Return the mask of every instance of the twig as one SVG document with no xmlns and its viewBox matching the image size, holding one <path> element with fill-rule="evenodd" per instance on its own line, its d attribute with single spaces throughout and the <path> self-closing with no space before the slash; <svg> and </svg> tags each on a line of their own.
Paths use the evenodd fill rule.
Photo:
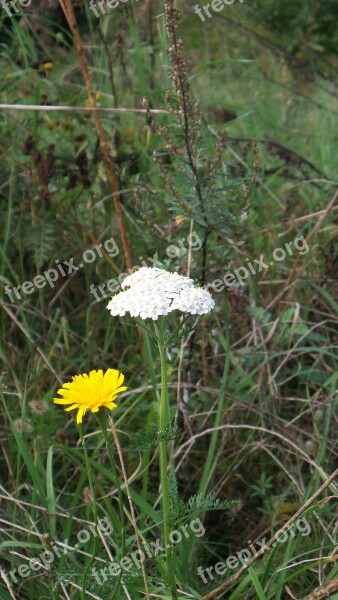
<svg viewBox="0 0 338 600">
<path fill-rule="evenodd" d="M 111 429 L 114 441 L 118 454 L 122 472 L 126 490 L 127 494 L 128 501 L 130 509 L 132 521 L 134 529 L 137 546 L 141 557 L 143 553 L 141 547 L 140 539 L 137 525 L 133 503 L 131 498 L 128 480 L 127 474 L 125 468 L 123 457 L 115 425 L 111 417 L 109 417 L 108 422 Z M 149 600 L 149 592 L 148 588 L 146 575 L 144 565 L 142 560 L 141 563 L 141 568 L 146 592 L 146 596 Z"/>
<path fill-rule="evenodd" d="M 62 381 L 58 374 L 53 367 L 47 356 L 45 354 L 32 338 L 29 332 L 24 327 L 20 322 L 14 313 L 7 307 L 5 303 L 0 300 L 0 305 L 3 309 L 27 338 L 32 345 L 35 349 L 40 355 L 48 367 L 60 384 L 62 384 Z"/>
<path fill-rule="evenodd" d="M 338 574 L 336 577 L 322 586 L 314 590 L 303 599 L 305 600 L 325 600 L 331 597 L 331 595 L 338 591 Z"/>
<path fill-rule="evenodd" d="M 103 156 L 106 163 L 109 182 L 113 196 L 113 200 L 123 249 L 125 261 L 127 269 L 132 268 L 132 259 L 123 219 L 123 214 L 118 193 L 118 187 L 112 163 L 109 155 L 109 151 L 106 143 L 105 136 L 98 112 L 96 107 L 95 96 L 93 92 L 87 61 L 84 49 L 77 25 L 71 0 L 59 0 L 60 4 L 72 33 L 80 60 L 81 70 L 84 78 L 90 106 L 93 110 L 93 114 Z"/>
<path fill-rule="evenodd" d="M 309 242 L 313 237 L 321 226 L 328 213 L 333 209 L 335 203 L 338 198 L 338 190 L 337 190 L 329 203 L 326 208 L 322 213 L 307 237 L 306 238 L 306 244 L 308 245 Z M 292 281 L 295 272 L 301 259 L 302 255 L 298 254 L 295 259 L 293 267 L 289 275 L 284 287 L 281 291 L 270 304 L 270 305 L 266 308 L 270 310 L 276 306 L 284 295 Z"/>
<path fill-rule="evenodd" d="M 17 600 L 15 596 L 10 582 L 5 572 L 1 569 L 0 570 L 1 576 L 9 592 L 9 595 L 15 600 Z"/>
<path fill-rule="evenodd" d="M 40 105 L 8 104 L 0 104 L 0 110 L 23 110 L 46 111 L 55 111 L 78 112 L 101 112 L 124 113 L 134 113 L 145 114 L 149 113 L 160 114 L 169 114 L 167 110 L 161 109 L 151 109 L 125 108 L 97 107 L 69 106 L 62 105 L 58 106 L 54 105 Z"/>
<path fill-rule="evenodd" d="M 268 550 L 271 549 L 272 544 L 277 541 L 281 534 L 293 524 L 311 505 L 332 482 L 338 475 L 338 468 L 332 474 L 312 496 L 308 500 L 284 525 L 283 527 L 276 532 L 264 546 L 264 547 L 257 551 L 256 556 L 253 557 L 245 564 L 231 577 L 222 584 L 201 598 L 201 600 L 210 600 L 234 584 L 251 565 Z M 323 598 L 326 596 L 319 596 L 319 598 Z"/>
</svg>

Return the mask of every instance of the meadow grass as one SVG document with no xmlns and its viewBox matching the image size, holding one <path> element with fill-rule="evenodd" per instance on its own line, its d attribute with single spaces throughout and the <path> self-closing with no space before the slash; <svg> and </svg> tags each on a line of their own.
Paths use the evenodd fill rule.
<svg viewBox="0 0 338 600">
<path fill-rule="evenodd" d="M 133 319 L 111 317 L 105 307 L 111 294 L 97 299 L 90 290 L 124 273 L 126 266 L 106 160 L 92 115 L 85 112 L 0 110 L 2 166 L 0 177 L 2 318 L 0 544 L 2 583 L 0 599 L 172 598 L 166 562 L 159 551 L 138 565 L 136 559 L 118 574 L 108 572 L 108 566 L 138 551 L 138 544 L 163 544 L 159 456 L 159 446 L 167 447 L 170 461 L 170 530 L 190 531 L 174 546 L 173 557 L 178 598 L 275 599 L 304 598 L 318 586 L 332 582 L 333 598 L 337 598 L 337 568 L 334 563 L 336 488 L 331 476 L 336 458 L 337 317 L 336 236 L 337 147 L 335 85 L 313 65 L 305 72 L 262 44 L 255 34 L 240 35 L 240 24 L 255 32 L 249 11 L 228 10 L 234 25 L 217 16 L 203 25 L 186 7 L 175 31 L 183 38 L 187 72 L 175 62 L 179 54 L 167 55 L 168 41 L 161 5 L 134 5 L 96 21 L 86 8 L 78 16 L 97 107 L 164 109 L 168 113 L 99 113 L 118 187 L 124 226 L 134 265 L 156 258 L 157 265 L 209 285 L 264 255 L 269 264 L 275 250 L 302 238 L 299 250 L 249 277 L 237 288 L 210 289 L 217 306 L 211 314 L 190 323 L 195 329 L 167 346 L 170 426 L 164 431 L 157 418 L 161 387 L 161 367 L 156 340 Z M 90 105 L 72 33 L 47 15 L 41 21 L 49 42 L 30 28 L 30 15 L 2 24 L 0 103 L 85 107 Z M 58 388 L 74 374 L 115 367 L 125 374 L 127 389 L 118 399 L 118 409 L 112 413 L 116 434 L 91 415 L 84 419 L 80 433 L 72 416 L 51 402 Z M 269 539 L 310 501 L 304 514 L 311 532 L 303 536 L 294 523 L 291 535 L 230 581 L 242 565 L 220 577 L 213 567 L 258 540 Z M 12 300 L 4 290 L 28 282 L 72 257 L 79 266 L 85 251 L 114 237 L 120 253 L 101 256 L 54 283 Z M 186 114 L 175 114 L 183 102 L 174 89 L 177 75 L 200 106 L 201 117 L 195 120 L 194 101 Z M 54 560 L 37 571 L 17 570 L 47 552 Z M 186 116 L 190 127 L 188 144 L 181 124 Z M 211 569 L 206 583 L 198 572 L 198 566 Z M 175 313 L 167 319 L 172 331 L 180 322 Z M 112 525 L 104 532 L 97 528 L 104 518 Z M 187 240 L 192 231 L 199 242 L 195 247 Z M 322 484 L 328 484 L 317 499 L 311 500 Z M 92 568 L 105 569 L 105 575 L 93 576 Z M 213 590 L 228 581 L 229 586 L 213 595 Z"/>
</svg>

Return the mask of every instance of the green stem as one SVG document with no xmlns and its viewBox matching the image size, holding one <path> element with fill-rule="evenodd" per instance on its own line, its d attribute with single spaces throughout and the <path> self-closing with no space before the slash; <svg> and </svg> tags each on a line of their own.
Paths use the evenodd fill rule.
<svg viewBox="0 0 338 600">
<path fill-rule="evenodd" d="M 115 462 L 111 447 L 110 439 L 107 433 L 107 421 L 104 415 L 98 413 L 98 418 L 100 425 L 104 438 L 109 459 L 112 469 L 114 479 L 117 489 L 118 493 L 119 509 L 119 513 L 121 529 L 121 550 L 122 556 L 125 556 L 126 549 L 125 544 L 125 519 L 123 499 L 123 495 L 118 474 L 116 469 Z M 121 581 L 122 577 L 122 573 L 120 572 L 115 588 L 111 597 L 111 600 L 115 598 L 117 592 L 120 586 Z"/>
<path fill-rule="evenodd" d="M 96 502 L 92 475 L 92 471 L 90 466 L 89 459 L 86 446 L 85 441 L 83 434 L 82 427 L 78 425 L 78 429 L 84 453 L 87 474 L 90 492 L 91 502 L 91 506 L 93 514 L 94 522 L 97 528 L 98 518 Z M 95 535 L 94 540 L 94 544 L 93 553 L 84 571 L 82 582 L 82 586 L 81 593 L 83 600 L 87 600 L 86 599 L 85 587 L 89 570 L 94 560 L 96 554 L 97 548 L 97 538 Z"/>
<path fill-rule="evenodd" d="M 162 439 L 159 444 L 160 462 L 160 472 L 162 492 L 163 528 L 164 543 L 166 550 L 167 573 L 173 600 L 177 600 L 177 596 L 174 571 L 172 546 L 170 540 L 170 522 L 169 518 L 170 504 L 168 474 L 167 444 L 165 439 Z M 160 428 L 161 432 L 166 431 L 169 421 L 168 417 L 169 413 L 168 400 L 167 369 L 167 364 L 166 351 L 163 334 L 164 322 L 162 321 L 158 327 L 155 323 L 155 330 L 160 354 L 161 366 L 161 394 L 159 408 L 159 412 Z"/>
</svg>

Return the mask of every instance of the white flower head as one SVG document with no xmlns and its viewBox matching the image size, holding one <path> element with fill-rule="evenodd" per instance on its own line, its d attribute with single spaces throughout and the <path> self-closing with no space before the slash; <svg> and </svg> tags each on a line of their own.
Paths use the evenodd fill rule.
<svg viewBox="0 0 338 600">
<path fill-rule="evenodd" d="M 128 311 L 132 317 L 150 318 L 156 321 L 159 316 L 166 315 L 175 310 L 192 314 L 201 315 L 209 313 L 214 307 L 215 303 L 208 291 L 202 288 L 196 288 L 192 279 L 180 275 L 176 273 L 171 273 L 159 268 L 143 267 L 128 277 L 122 283 L 123 291 L 113 296 L 107 307 L 112 316 L 124 316 Z"/>
</svg>

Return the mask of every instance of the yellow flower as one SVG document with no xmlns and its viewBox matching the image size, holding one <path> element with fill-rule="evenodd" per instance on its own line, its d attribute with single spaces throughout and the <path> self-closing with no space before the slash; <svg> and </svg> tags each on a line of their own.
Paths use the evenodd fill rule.
<svg viewBox="0 0 338 600">
<path fill-rule="evenodd" d="M 83 416 L 88 409 L 93 413 L 97 413 L 102 406 L 112 410 L 117 407 L 114 401 L 118 393 L 125 391 L 128 387 L 121 387 L 124 380 L 124 375 L 117 370 L 113 369 L 108 369 L 104 375 L 102 370 L 92 371 L 88 374 L 84 374 L 73 376 L 73 381 L 63 385 L 57 392 L 63 398 L 53 398 L 54 403 L 65 405 L 70 404 L 64 411 L 78 410 L 76 421 L 82 423 Z"/>
</svg>

